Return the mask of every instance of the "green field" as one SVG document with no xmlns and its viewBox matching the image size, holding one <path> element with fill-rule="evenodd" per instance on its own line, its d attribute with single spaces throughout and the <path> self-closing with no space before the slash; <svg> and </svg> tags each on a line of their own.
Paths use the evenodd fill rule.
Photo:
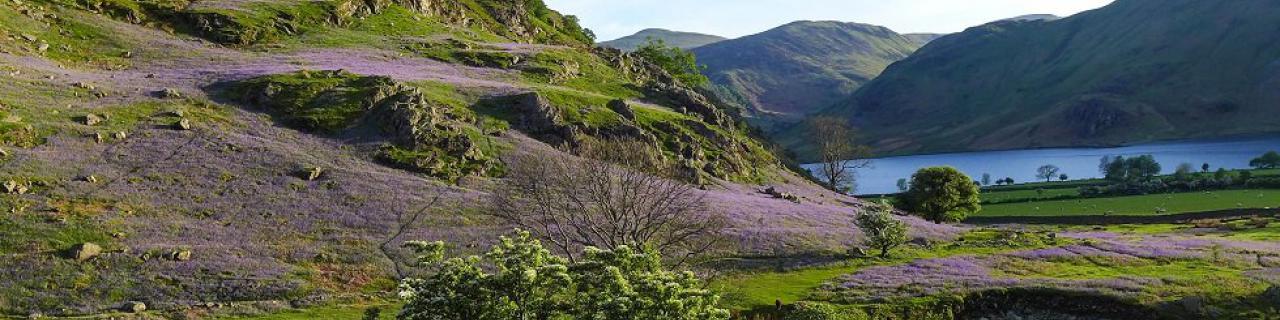
<svg viewBox="0 0 1280 320">
<path fill-rule="evenodd" d="M 1035 202 L 998 204 L 983 206 L 983 210 L 974 216 L 982 217 L 1103 215 L 1149 215 L 1187 213 L 1240 208 L 1280 208 L 1280 190 L 1247 189 L 1170 194 L 1064 200 L 1042 201 Z"/>
<path fill-rule="evenodd" d="M 1056 189 L 1041 189 L 1038 191 L 1035 189 L 1028 189 L 1005 191 L 996 191 L 990 192 L 984 191 L 981 195 L 981 199 L 984 204 L 989 203 L 1002 203 L 1014 201 L 1029 201 L 1039 199 L 1050 199 L 1058 197 L 1071 196 L 1078 196 L 1079 192 L 1076 188 L 1058 188 Z"/>
</svg>

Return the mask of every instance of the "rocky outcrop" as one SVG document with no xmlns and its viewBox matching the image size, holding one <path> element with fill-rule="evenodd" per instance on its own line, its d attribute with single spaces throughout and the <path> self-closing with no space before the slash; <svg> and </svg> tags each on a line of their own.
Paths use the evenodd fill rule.
<svg viewBox="0 0 1280 320">
<path fill-rule="evenodd" d="M 233 85 L 231 96 L 241 102 L 263 108 L 282 123 L 306 131 L 380 143 L 377 158 L 390 165 L 453 181 L 467 175 L 485 175 L 498 165 L 491 155 L 485 153 L 469 132 L 475 131 L 476 115 L 470 110 L 434 101 L 417 88 L 400 84 L 387 78 L 358 76 L 340 71 L 304 72 L 292 74 L 267 76 L 246 80 Z"/>
<path fill-rule="evenodd" d="M 705 95 L 683 84 L 661 68 L 640 58 L 634 54 L 611 48 L 594 48 L 593 53 L 607 62 L 613 67 L 623 72 L 624 76 L 642 85 L 646 94 L 646 99 L 651 100 L 656 103 L 671 106 L 680 112 L 697 116 L 709 123 L 724 126 L 732 125 L 735 120 L 720 107 Z"/>
<path fill-rule="evenodd" d="M 499 104 L 514 111 L 509 120 L 515 128 L 536 139 L 554 145 L 576 147 L 585 136 L 597 139 L 617 139 L 638 140 L 663 151 L 657 154 L 667 154 L 676 166 L 676 175 L 690 182 L 703 183 L 706 176 L 728 179 L 752 176 L 762 159 L 754 152 L 751 142 L 731 134 L 732 130 L 693 119 L 685 119 L 670 121 L 650 121 L 642 123 L 632 107 L 622 100 L 614 100 L 598 107 L 614 112 L 618 118 L 604 126 L 573 122 L 566 118 L 564 107 L 555 105 L 536 92 L 530 92 L 497 99 L 488 103 Z"/>
</svg>

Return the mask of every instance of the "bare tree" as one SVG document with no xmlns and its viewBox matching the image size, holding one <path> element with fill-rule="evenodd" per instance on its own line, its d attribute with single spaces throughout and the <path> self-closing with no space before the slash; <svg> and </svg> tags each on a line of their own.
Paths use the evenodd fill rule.
<svg viewBox="0 0 1280 320">
<path fill-rule="evenodd" d="M 386 258 L 390 260 L 398 279 L 404 279 L 406 275 L 399 260 L 394 256 L 392 243 L 418 224 L 421 217 L 436 206 L 442 196 L 437 194 L 418 209 L 410 212 L 400 211 L 396 211 L 396 223 L 391 232 L 390 236 L 379 244 L 379 250 Z"/>
<path fill-rule="evenodd" d="M 725 224 L 722 216 L 709 213 L 702 195 L 690 185 L 671 178 L 674 172 L 652 145 L 631 140 L 597 142 L 585 141 L 576 152 L 582 159 L 561 155 L 518 155 L 508 161 L 507 177 L 495 191 L 492 198 L 492 213 L 497 217 L 539 235 L 573 261 L 577 261 L 580 247 L 591 246 L 610 250 L 625 245 L 648 245 L 683 263 L 688 258 L 706 252 L 714 247 Z"/>
<path fill-rule="evenodd" d="M 855 143 L 855 133 L 846 120 L 836 117 L 822 116 L 811 119 L 808 123 L 810 137 L 817 145 L 820 163 L 820 177 L 830 189 L 850 193 L 856 190 L 856 170 L 869 167 L 870 148 Z"/>
</svg>

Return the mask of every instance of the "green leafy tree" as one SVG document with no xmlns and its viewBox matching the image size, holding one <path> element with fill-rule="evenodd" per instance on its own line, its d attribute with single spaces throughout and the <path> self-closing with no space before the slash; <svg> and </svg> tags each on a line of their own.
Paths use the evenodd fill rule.
<svg viewBox="0 0 1280 320">
<path fill-rule="evenodd" d="M 952 167 L 932 167 L 919 170 L 912 176 L 911 189 L 904 194 L 902 201 L 906 209 L 936 223 L 957 222 L 980 210 L 979 190 L 969 177 Z M 1006 180 L 1013 181 L 1007 177 Z"/>
<path fill-rule="evenodd" d="M 1069 175 L 1065 174 L 1058 175 L 1060 176 L 1058 177 L 1060 181 L 1067 181 L 1070 179 Z"/>
<path fill-rule="evenodd" d="M 652 250 L 638 251 L 629 246 L 620 246 L 611 251 L 588 247 L 581 262 L 570 263 L 564 258 L 554 255 L 528 232 L 518 231 L 513 237 L 504 237 L 483 256 L 444 259 L 444 242 L 410 242 L 406 244 L 420 254 L 419 261 L 432 267 L 428 277 L 403 280 L 399 294 L 407 301 L 397 319 L 420 320 L 472 319 L 477 320 L 610 319 L 654 319 L 667 320 L 702 319 L 729 319 L 727 310 L 716 308 L 720 297 L 707 289 L 693 273 L 667 271 L 662 267 L 660 254 Z"/>
<path fill-rule="evenodd" d="M 1047 182 L 1051 182 L 1053 178 L 1057 177 L 1059 172 L 1060 172 L 1060 168 L 1054 165 L 1044 165 L 1037 169 L 1037 178 L 1043 179 Z"/>
<path fill-rule="evenodd" d="M 993 182 L 991 182 L 992 176 L 988 173 L 984 173 L 982 176 L 981 181 L 982 185 L 989 185 Z"/>
<path fill-rule="evenodd" d="M 855 221 L 856 226 L 863 232 L 866 237 L 865 242 L 868 247 L 879 250 L 881 257 L 888 257 L 891 250 L 907 242 L 907 227 L 905 223 L 894 218 L 891 212 L 893 207 L 886 201 L 882 201 L 880 206 L 859 213 Z"/>
<path fill-rule="evenodd" d="M 1259 169 L 1273 169 L 1280 168 L 1280 154 L 1275 151 L 1270 151 L 1259 157 L 1251 160 L 1249 164 L 1252 167 Z"/>
<path fill-rule="evenodd" d="M 908 190 L 909 188 L 909 184 L 908 180 L 904 178 L 900 178 L 899 180 L 898 178 L 896 185 L 897 187 L 900 192 L 904 192 Z"/>
<path fill-rule="evenodd" d="M 1203 163 L 1201 167 L 1202 174 L 1203 173 L 1207 173 L 1210 171 L 1211 167 L 1212 166 L 1208 163 Z"/>
<path fill-rule="evenodd" d="M 1127 167 L 1129 171 L 1128 175 L 1131 179 L 1135 179 L 1139 181 L 1149 180 L 1154 177 L 1160 174 L 1162 168 L 1158 161 L 1151 155 L 1145 155 L 1128 159 Z"/>
<path fill-rule="evenodd" d="M 1189 163 L 1180 163 L 1176 168 L 1174 174 L 1175 179 L 1182 181 L 1190 180 L 1191 176 L 1195 169 L 1193 165 Z"/>
<path fill-rule="evenodd" d="M 701 73 L 705 67 L 697 64 L 696 56 L 691 52 L 677 47 L 669 46 L 661 39 L 648 38 L 646 44 L 638 48 L 635 53 L 665 70 L 682 83 L 690 86 L 697 87 L 709 84 L 709 79 Z"/>
</svg>

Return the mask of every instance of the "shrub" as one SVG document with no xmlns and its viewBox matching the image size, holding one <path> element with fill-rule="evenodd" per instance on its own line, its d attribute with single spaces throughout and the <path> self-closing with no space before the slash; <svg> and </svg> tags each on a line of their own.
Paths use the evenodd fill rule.
<svg viewBox="0 0 1280 320">
<path fill-rule="evenodd" d="M 434 272 L 425 278 L 407 279 L 401 284 L 400 296 L 407 300 L 398 318 L 407 320 L 446 319 L 498 320 L 515 319 L 728 319 L 729 311 L 716 308 L 719 297 L 704 286 L 691 272 L 670 272 L 662 266 L 659 254 L 650 250 L 637 250 L 623 245 L 611 251 L 589 248 L 581 261 L 571 263 L 547 250 L 528 232 L 518 231 L 514 237 L 505 237 L 485 255 L 444 260 L 444 242 L 411 242 L 407 244 L 420 254 L 419 261 L 434 267 Z"/>
<path fill-rule="evenodd" d="M 907 242 L 907 228 L 905 223 L 892 217 L 890 206 L 887 201 L 882 203 L 879 207 L 870 209 L 859 214 L 856 218 L 856 226 L 861 229 L 866 236 L 865 242 L 868 247 L 880 250 L 880 257 L 888 257 L 890 250 Z"/>
<path fill-rule="evenodd" d="M 708 83 L 709 79 L 700 72 L 705 68 L 697 64 L 695 54 L 677 47 L 668 46 L 663 40 L 650 38 L 646 44 L 638 48 L 635 53 L 650 62 L 662 68 L 682 83 L 692 87 L 699 87 Z"/>
<path fill-rule="evenodd" d="M 840 306 L 824 303 L 800 302 L 795 305 L 795 309 L 784 318 L 786 320 L 860 320 L 869 319 L 867 314 L 859 308 L 852 306 Z"/>
</svg>

